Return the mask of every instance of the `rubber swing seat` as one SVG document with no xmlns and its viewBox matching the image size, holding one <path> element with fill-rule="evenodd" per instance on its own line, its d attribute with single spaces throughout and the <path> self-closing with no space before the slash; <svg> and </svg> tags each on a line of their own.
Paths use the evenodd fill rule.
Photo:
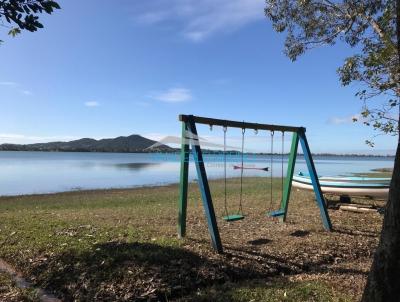
<svg viewBox="0 0 400 302">
<path fill-rule="evenodd" d="M 272 211 L 267 213 L 266 215 L 270 217 L 277 217 L 284 216 L 285 212 L 284 210 L 275 210 L 277 211 Z"/>
<path fill-rule="evenodd" d="M 230 215 L 224 216 L 223 217 L 224 220 L 229 222 L 230 221 L 236 221 L 244 219 L 244 216 L 240 214 L 234 214 Z"/>
</svg>

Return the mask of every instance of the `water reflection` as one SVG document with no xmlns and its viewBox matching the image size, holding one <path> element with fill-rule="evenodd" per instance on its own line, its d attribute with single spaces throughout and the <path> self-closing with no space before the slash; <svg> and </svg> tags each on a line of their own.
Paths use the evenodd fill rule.
<svg viewBox="0 0 400 302">
<path fill-rule="evenodd" d="M 162 165 L 161 163 L 116 163 L 118 164 L 114 164 L 108 165 L 114 167 L 115 167 L 119 169 L 128 170 L 136 170 L 134 171 L 145 170 L 151 168 L 155 168 Z"/>
<path fill-rule="evenodd" d="M 11 195 L 55 192 L 82 189 L 110 188 L 158 185 L 179 182 L 180 154 L 167 154 L 97 153 L 35 152 L 0 152 L 0 195 Z M 323 157 L 316 156 L 315 163 L 318 174 L 326 176 L 341 175 L 360 172 L 367 172 L 372 169 L 393 167 L 393 158 Z M 267 167 L 272 168 L 273 176 L 280 177 L 282 172 L 282 158 L 278 155 L 273 155 L 271 167 L 271 155 L 253 155 L 246 158 L 244 165 L 248 167 Z M 224 163 L 222 154 L 209 154 L 204 157 L 207 175 L 210 179 L 221 178 L 224 174 Z M 230 156 L 227 160 L 227 177 L 240 177 L 240 169 L 234 169 L 234 165 L 241 165 L 241 156 Z M 270 177 L 270 172 L 255 170 L 244 170 L 244 176 Z M 295 168 L 295 173 L 307 170 L 303 157 L 299 155 Z M 189 167 L 189 180 L 197 179 L 196 169 L 191 155 Z M 287 164 L 287 156 L 283 157 L 283 171 L 286 172 Z"/>
</svg>

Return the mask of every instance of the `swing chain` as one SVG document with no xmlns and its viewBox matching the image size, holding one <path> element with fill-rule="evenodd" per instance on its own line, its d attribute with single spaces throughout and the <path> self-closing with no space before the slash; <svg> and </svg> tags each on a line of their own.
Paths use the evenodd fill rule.
<svg viewBox="0 0 400 302">
<path fill-rule="evenodd" d="M 271 138 L 270 153 L 270 167 L 271 165 L 270 172 L 270 201 L 268 211 L 269 212 L 271 211 L 273 204 L 273 161 L 274 143 L 274 130 L 271 130 L 270 134 Z"/>
<path fill-rule="evenodd" d="M 272 129 L 271 134 L 271 158 L 270 156 L 271 163 L 270 184 L 270 203 L 268 212 L 269 211 L 270 212 L 272 208 L 274 202 L 273 201 L 273 160 L 274 152 L 273 154 L 274 148 L 274 132 Z M 281 138 L 282 139 L 281 148 L 281 193 L 283 197 L 284 183 L 284 141 L 285 133 L 283 130 Z"/>
<path fill-rule="evenodd" d="M 227 204 L 227 168 L 226 149 L 226 138 L 227 126 L 225 126 L 223 127 L 224 137 L 224 150 L 223 154 L 224 160 L 224 207 L 226 216 L 230 215 L 229 214 Z"/>
<path fill-rule="evenodd" d="M 244 168 L 243 170 L 244 160 L 244 144 L 245 128 L 242 128 L 242 137 L 241 156 L 241 166 L 240 185 L 240 194 L 239 205 L 238 214 L 243 214 L 242 202 L 243 198 L 243 176 Z"/>
<path fill-rule="evenodd" d="M 281 161 L 281 192 L 283 198 L 284 184 L 284 137 L 285 133 L 286 132 L 282 131 L 282 138 Z"/>
</svg>

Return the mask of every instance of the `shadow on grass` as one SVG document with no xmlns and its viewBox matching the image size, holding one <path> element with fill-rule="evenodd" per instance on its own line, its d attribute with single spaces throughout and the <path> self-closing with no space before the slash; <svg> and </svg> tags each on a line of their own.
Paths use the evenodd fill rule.
<svg viewBox="0 0 400 302">
<path fill-rule="evenodd" d="M 294 237 L 304 237 L 310 234 L 310 232 L 308 231 L 298 230 L 296 231 L 291 233 L 290 235 Z"/>
<path fill-rule="evenodd" d="M 269 243 L 273 241 L 272 240 L 265 238 L 258 238 L 260 239 L 257 239 L 253 240 L 247 242 L 250 244 L 256 246 L 264 245 Z"/>
<path fill-rule="evenodd" d="M 72 250 L 49 258 L 48 261 L 36 264 L 30 272 L 30 276 L 35 276 L 35 282 L 51 291 L 58 293 L 62 301 L 91 301 L 150 300 L 165 301 L 172 298 L 181 297 L 193 294 L 200 288 L 229 281 L 258 277 L 262 275 L 248 267 L 234 264 L 216 259 L 209 259 L 182 248 L 160 245 L 152 243 L 138 243 L 108 242 L 110 243 L 94 245 L 90 251 L 78 251 Z"/>
<path fill-rule="evenodd" d="M 216 255 L 212 253 L 203 256 L 189 250 L 173 246 L 166 246 L 153 243 L 143 243 L 109 242 L 95 245 L 89 250 L 70 250 L 61 254 L 48 257 L 47 261 L 37 262 L 30 270 L 29 275 L 34 277 L 34 282 L 50 291 L 56 292 L 63 301 L 162 301 L 195 295 L 200 289 L 228 282 L 236 282 L 244 280 L 262 279 L 282 275 L 291 275 L 308 271 L 321 272 L 327 271 L 332 259 L 326 259 L 305 264 L 299 264 L 294 261 L 264 253 L 257 252 L 245 249 L 237 249 L 227 248 L 225 255 Z M 343 272 L 349 274 L 362 273 L 357 271 Z"/>
<path fill-rule="evenodd" d="M 367 275 L 368 273 L 362 270 L 357 269 L 336 267 L 333 270 L 330 266 L 336 261 L 332 255 L 321 255 L 321 259 L 315 260 L 303 261 L 303 263 L 298 263 L 297 261 L 293 261 L 283 257 L 273 256 L 273 255 L 257 251 L 239 248 L 230 248 L 231 252 L 240 252 L 241 256 L 235 253 L 235 257 L 239 258 L 243 260 L 247 260 L 251 257 L 257 259 L 263 259 L 264 263 L 274 275 L 291 275 L 305 273 L 325 273 L 331 271 L 341 274 L 347 274 L 351 276 L 356 275 Z"/>
<path fill-rule="evenodd" d="M 341 234 L 349 235 L 354 236 L 358 236 L 374 238 L 378 238 L 380 235 L 380 233 L 378 232 L 374 232 L 362 230 L 357 230 L 342 228 L 344 227 L 338 228 L 337 227 L 333 229 L 333 233 L 334 232 Z"/>
</svg>

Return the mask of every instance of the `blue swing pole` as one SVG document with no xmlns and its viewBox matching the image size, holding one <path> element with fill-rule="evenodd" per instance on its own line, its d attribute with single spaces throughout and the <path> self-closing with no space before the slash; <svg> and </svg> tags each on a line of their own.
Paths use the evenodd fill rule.
<svg viewBox="0 0 400 302">
<path fill-rule="evenodd" d="M 188 129 L 191 133 L 191 143 L 193 155 L 198 177 L 198 183 L 207 220 L 209 232 L 211 237 L 212 243 L 213 248 L 219 253 L 223 253 L 223 250 L 214 210 L 213 204 L 208 182 L 202 153 L 199 142 L 198 135 L 195 123 L 192 116 L 188 116 L 188 121 L 187 123 Z"/>
<path fill-rule="evenodd" d="M 332 226 L 325 202 L 320 185 L 319 181 L 314 164 L 306 136 L 304 127 L 302 130 L 298 131 L 299 139 L 301 144 L 305 159 L 308 169 L 312 183 L 316 198 L 317 204 L 319 208 L 324 228 L 328 231 L 332 231 Z"/>
<path fill-rule="evenodd" d="M 187 205 L 188 183 L 189 154 L 189 139 L 187 136 L 188 128 L 186 122 L 182 122 L 181 154 L 180 158 L 181 162 L 180 175 L 179 198 L 179 204 L 178 227 L 178 237 L 183 238 L 186 234 L 186 223 Z"/>
</svg>

